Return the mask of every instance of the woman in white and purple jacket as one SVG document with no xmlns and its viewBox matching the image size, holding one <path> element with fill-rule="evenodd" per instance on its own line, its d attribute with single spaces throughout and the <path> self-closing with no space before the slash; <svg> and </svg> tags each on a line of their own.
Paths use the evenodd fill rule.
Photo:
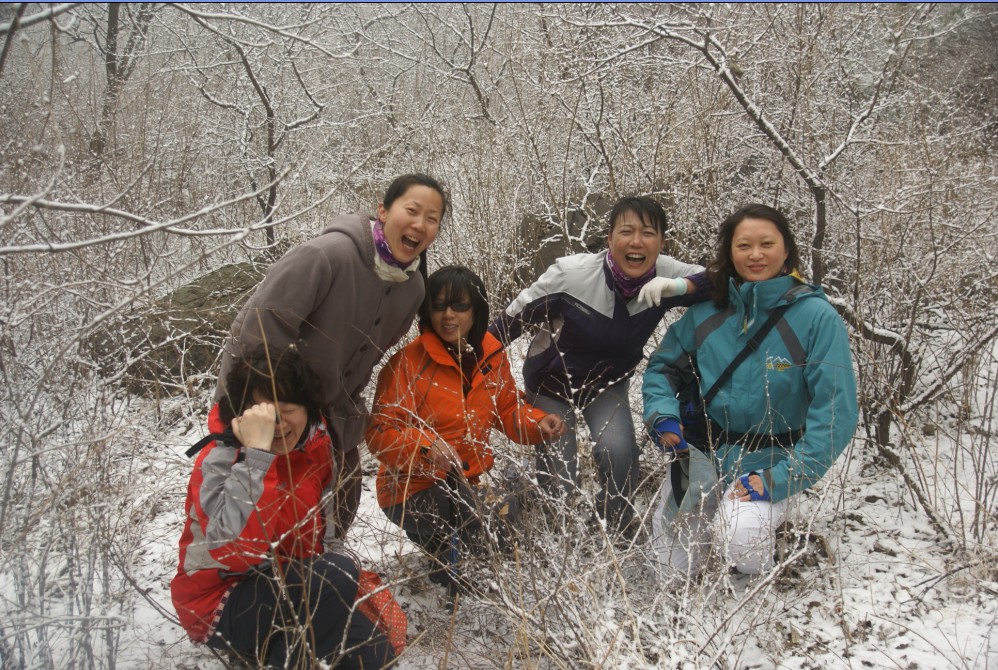
<svg viewBox="0 0 998 670">
<path fill-rule="evenodd" d="M 589 428 L 601 489 L 596 506 L 611 530 L 624 530 L 634 516 L 630 500 L 637 483 L 639 451 L 628 396 L 628 382 L 644 355 L 644 347 L 667 310 L 707 299 L 709 289 L 701 266 L 682 263 L 663 253 L 667 228 L 666 215 L 660 205 L 646 197 L 622 197 L 609 212 L 608 249 L 595 254 L 587 253 L 560 258 L 535 282 L 527 288 L 495 319 L 489 330 L 504 344 L 519 338 L 526 326 L 538 327 L 522 369 L 529 402 L 539 409 L 565 417 L 568 429 L 562 439 L 537 458 L 538 480 L 550 492 L 570 492 L 577 486 L 578 459 L 574 412 L 579 409 Z"/>
</svg>

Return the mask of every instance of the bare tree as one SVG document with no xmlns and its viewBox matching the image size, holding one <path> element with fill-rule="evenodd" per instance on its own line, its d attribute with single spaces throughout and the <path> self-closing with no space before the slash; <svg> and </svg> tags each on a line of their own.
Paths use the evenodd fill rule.
<svg viewBox="0 0 998 670">
<path fill-rule="evenodd" d="M 178 320 L 168 307 L 181 292 L 239 262 L 260 271 L 285 245 L 316 233 L 331 213 L 371 210 L 391 176 L 414 170 L 435 174 L 451 187 L 454 208 L 430 254 L 432 263 L 464 262 L 485 277 L 496 310 L 556 256 L 602 247 L 607 209 L 620 194 L 649 194 L 667 206 L 676 256 L 700 262 L 711 255 L 717 222 L 745 200 L 771 201 L 791 216 L 812 272 L 852 327 L 862 390 L 863 432 L 844 469 L 888 468 L 936 528 L 952 540 L 954 569 L 983 570 L 993 553 L 996 465 L 987 446 L 993 427 L 996 270 L 994 167 L 994 16 L 978 5 L 217 5 L 168 3 L 151 5 L 10 5 L 0 9 L 0 378 L 1 580 L 0 661 L 5 667 L 114 666 L 120 662 L 138 586 L 164 605 L 162 585 L 141 584 L 136 572 L 149 528 L 167 522 L 189 463 L 164 452 L 199 430 L 215 379 L 211 361 L 189 364 L 159 383 L 152 399 L 132 394 L 132 370 L 162 344 L 189 363 L 196 344 L 212 345 L 225 328 L 202 330 L 211 314 Z M 602 664 L 624 655 L 650 665 L 723 665 L 733 644 L 746 649 L 753 634 L 778 644 L 798 592 L 786 576 L 810 549 L 788 549 L 782 574 L 739 596 L 741 606 L 762 600 L 778 614 L 740 619 L 729 611 L 730 581 L 687 585 L 680 594 L 634 590 L 637 546 L 620 547 L 589 522 L 594 491 L 584 485 L 569 509 L 542 500 L 517 557 L 492 556 L 483 569 L 497 590 L 473 606 L 483 622 L 517 642 L 500 650 L 462 630 L 421 641 L 446 660 L 458 641 L 484 668 L 542 659 L 553 667 Z M 848 495 L 844 474 L 809 502 L 841 506 Z M 661 476 L 662 458 L 649 453 L 643 465 L 645 499 Z M 497 443 L 503 464 L 522 465 L 529 452 Z M 413 579 L 391 554 L 380 566 L 407 584 Z M 804 516 L 816 537 L 832 527 L 810 508 Z M 830 582 L 829 597 L 841 606 L 845 588 Z M 163 490 L 140 491 L 150 470 Z"/>
</svg>

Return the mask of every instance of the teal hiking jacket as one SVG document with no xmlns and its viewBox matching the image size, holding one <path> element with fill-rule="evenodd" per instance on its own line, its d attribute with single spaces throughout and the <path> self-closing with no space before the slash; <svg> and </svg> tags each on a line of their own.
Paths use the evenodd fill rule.
<svg viewBox="0 0 998 670">
<path fill-rule="evenodd" d="M 768 317 L 768 312 L 778 305 L 792 303 L 780 321 L 768 332 L 757 350 L 747 357 L 713 398 L 706 412 L 721 429 L 732 433 L 773 434 L 805 430 L 792 449 L 776 447 L 747 451 L 737 444 L 716 444 L 713 453 L 719 476 L 729 483 L 745 473 L 760 470 L 774 503 L 808 489 L 822 477 L 853 438 L 858 418 L 857 390 L 848 338 L 843 322 L 818 286 L 804 283 L 788 275 L 761 282 L 729 283 L 729 307 L 720 310 L 711 302 L 694 305 L 667 332 L 661 345 L 649 360 L 643 380 L 644 421 L 649 430 L 662 418 L 680 419 L 676 393 L 698 370 L 701 393 L 705 393 Z"/>
</svg>

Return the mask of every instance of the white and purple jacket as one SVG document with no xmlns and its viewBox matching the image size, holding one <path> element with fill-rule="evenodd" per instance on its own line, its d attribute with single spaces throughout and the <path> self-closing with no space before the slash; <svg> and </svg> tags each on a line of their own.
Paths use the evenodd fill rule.
<svg viewBox="0 0 998 670">
<path fill-rule="evenodd" d="M 626 299 L 616 289 L 605 260 L 608 250 L 593 254 L 585 253 L 560 258 L 533 284 L 521 292 L 490 326 L 490 331 L 505 345 L 521 336 L 526 324 L 538 326 L 538 331 L 531 343 L 523 367 L 525 387 L 529 393 L 571 400 L 582 408 L 598 393 L 619 380 L 630 377 L 642 359 L 644 346 L 669 308 L 689 305 L 709 299 L 709 286 L 701 266 L 682 263 L 666 255 L 660 255 L 657 261 L 657 276 L 671 278 L 689 277 L 698 289 L 689 295 L 663 299 L 659 306 L 648 307 L 636 298 Z"/>
</svg>

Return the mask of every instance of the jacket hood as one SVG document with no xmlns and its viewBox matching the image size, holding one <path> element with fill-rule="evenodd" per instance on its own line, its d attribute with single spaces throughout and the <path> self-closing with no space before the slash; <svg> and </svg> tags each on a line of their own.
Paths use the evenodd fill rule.
<svg viewBox="0 0 998 670">
<path fill-rule="evenodd" d="M 320 235 L 325 235 L 335 233 L 343 234 L 352 240 L 358 251 L 360 257 L 367 266 L 374 270 L 374 258 L 376 254 L 373 237 L 370 227 L 371 220 L 368 215 L 358 212 L 334 217 L 322 231 Z"/>
</svg>

